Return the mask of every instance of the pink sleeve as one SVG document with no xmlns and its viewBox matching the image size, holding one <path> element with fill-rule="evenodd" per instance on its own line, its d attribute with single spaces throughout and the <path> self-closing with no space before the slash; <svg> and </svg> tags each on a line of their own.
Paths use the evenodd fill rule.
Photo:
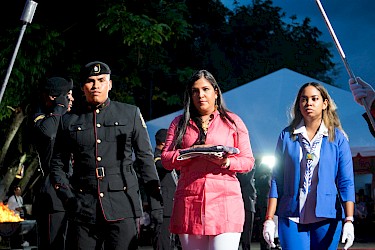
<svg viewBox="0 0 375 250">
<path fill-rule="evenodd" d="M 177 169 L 177 170 L 181 169 L 182 166 L 189 164 L 191 160 L 186 160 L 180 161 L 176 159 L 178 158 L 180 149 L 175 149 L 174 146 L 174 136 L 177 130 L 179 120 L 181 119 L 181 116 L 179 116 L 174 119 L 170 125 L 167 133 L 165 145 L 162 151 L 161 159 L 163 167 L 168 170 Z"/>
<path fill-rule="evenodd" d="M 234 146 L 240 149 L 240 154 L 232 156 L 230 156 L 230 165 L 229 170 L 241 173 L 247 172 L 251 171 L 254 166 L 255 159 L 254 159 L 251 147 L 249 133 L 245 125 L 241 119 L 237 116 L 234 117 L 237 127 L 238 135 L 238 138 L 235 138 L 238 143 Z"/>
</svg>

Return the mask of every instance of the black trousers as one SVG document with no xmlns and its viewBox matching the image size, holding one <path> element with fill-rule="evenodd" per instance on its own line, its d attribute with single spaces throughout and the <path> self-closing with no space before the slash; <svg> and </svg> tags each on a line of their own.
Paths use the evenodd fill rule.
<svg viewBox="0 0 375 250">
<path fill-rule="evenodd" d="M 67 228 L 67 217 L 65 211 L 58 211 L 48 214 L 49 213 L 44 214 L 40 214 L 38 220 L 37 219 L 39 241 L 39 245 L 38 249 L 43 250 L 51 250 L 49 249 L 58 250 L 62 250 L 66 249 L 65 247 Z"/>
<path fill-rule="evenodd" d="M 169 230 L 169 226 L 171 218 L 169 217 L 163 217 L 163 222 L 155 233 L 153 241 L 153 246 L 154 250 L 168 250 L 181 249 L 180 243 L 179 240 L 178 235 L 172 234 L 171 234 Z"/>
<path fill-rule="evenodd" d="M 94 224 L 82 223 L 73 221 L 69 221 L 69 225 L 67 241 L 67 249 L 72 250 L 99 250 L 103 249 L 114 250 L 125 250 L 123 249 L 131 250 L 138 249 L 137 234 L 136 224 L 134 218 L 129 218 L 120 221 L 112 222 L 101 221 Z"/>
<path fill-rule="evenodd" d="M 256 213 L 254 213 L 250 211 L 245 211 L 245 220 L 243 228 L 243 231 L 241 235 L 241 241 L 242 249 L 245 250 L 250 250 L 251 248 L 251 242 L 253 229 L 254 215 Z"/>
</svg>

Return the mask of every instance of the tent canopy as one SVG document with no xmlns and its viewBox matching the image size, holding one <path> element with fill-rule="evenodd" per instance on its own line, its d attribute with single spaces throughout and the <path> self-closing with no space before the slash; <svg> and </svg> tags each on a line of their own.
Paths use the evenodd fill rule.
<svg viewBox="0 0 375 250">
<path fill-rule="evenodd" d="M 249 130 L 252 149 L 255 157 L 259 158 L 266 155 L 273 155 L 279 134 L 289 123 L 289 112 L 299 89 L 302 85 L 308 82 L 318 82 L 325 86 L 338 107 L 338 112 L 343 128 L 349 137 L 349 141 L 353 157 L 359 153 L 363 156 L 375 156 L 375 140 L 369 131 L 368 126 L 362 116 L 365 111 L 364 108 L 356 103 L 353 98 L 351 92 L 327 84 L 288 69 L 282 69 L 241 86 L 224 93 L 223 96 L 228 109 L 239 115 L 243 120 Z M 147 125 L 152 145 L 156 145 L 154 136 L 158 129 L 163 128 L 168 128 L 171 122 L 177 115 L 183 113 L 181 110 L 156 119 L 148 121 Z"/>
</svg>

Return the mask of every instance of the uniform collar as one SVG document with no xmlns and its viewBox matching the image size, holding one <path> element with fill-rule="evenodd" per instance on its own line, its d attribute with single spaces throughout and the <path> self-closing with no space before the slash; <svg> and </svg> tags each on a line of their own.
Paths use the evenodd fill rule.
<svg viewBox="0 0 375 250">
<path fill-rule="evenodd" d="M 305 125 L 303 118 L 301 121 L 293 132 L 293 134 L 301 134 L 305 136 L 307 139 L 307 133 Z M 328 136 L 328 130 L 324 123 L 323 119 L 321 123 L 321 124 L 317 132 L 317 134 L 323 134 L 323 136 Z"/>
<path fill-rule="evenodd" d="M 107 107 L 108 105 L 109 107 L 110 101 L 109 97 L 106 101 L 98 105 L 92 105 L 88 104 L 87 108 L 92 111 L 93 110 L 101 110 Z"/>
</svg>

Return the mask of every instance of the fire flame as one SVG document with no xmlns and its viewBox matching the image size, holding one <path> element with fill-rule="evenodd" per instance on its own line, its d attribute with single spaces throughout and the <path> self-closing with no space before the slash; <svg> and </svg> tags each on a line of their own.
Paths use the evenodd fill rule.
<svg viewBox="0 0 375 250">
<path fill-rule="evenodd" d="M 12 210 L 9 209 L 7 205 L 4 205 L 1 201 L 0 204 L 0 223 L 5 222 L 16 222 L 25 221 L 21 217 Z"/>
</svg>

